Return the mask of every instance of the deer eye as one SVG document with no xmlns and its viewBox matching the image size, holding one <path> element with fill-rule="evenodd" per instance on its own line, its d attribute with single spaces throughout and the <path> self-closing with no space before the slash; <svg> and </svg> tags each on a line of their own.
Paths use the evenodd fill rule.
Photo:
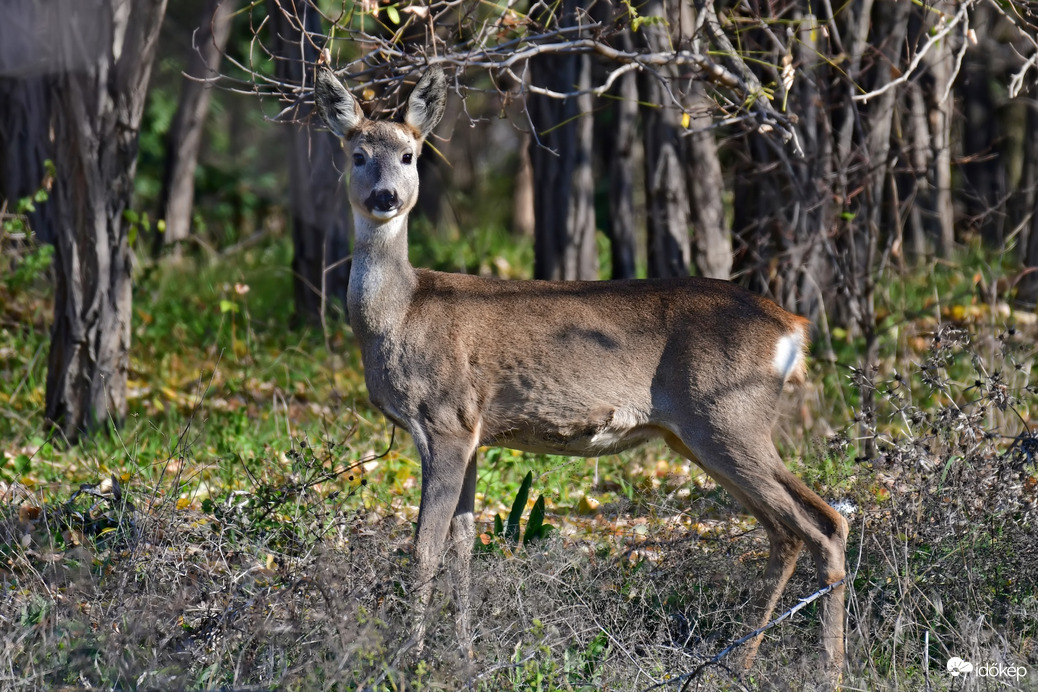
<svg viewBox="0 0 1038 692">
<path fill-rule="evenodd" d="M 404 153 L 401 160 L 403 165 L 410 165 L 413 160 L 413 155 L 410 153 Z"/>
<path fill-rule="evenodd" d="M 365 162 L 365 156 L 359 153 L 355 153 L 353 156 L 353 161 L 355 166 L 363 166 Z"/>
</svg>

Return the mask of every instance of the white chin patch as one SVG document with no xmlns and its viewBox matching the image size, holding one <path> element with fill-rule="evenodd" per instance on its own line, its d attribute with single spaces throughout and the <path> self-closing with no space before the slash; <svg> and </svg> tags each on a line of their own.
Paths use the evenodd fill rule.
<svg viewBox="0 0 1038 692">
<path fill-rule="evenodd" d="M 784 380 L 788 378 L 794 370 L 799 360 L 802 356 L 802 348 L 801 335 L 793 333 L 781 337 L 776 344 L 773 365 L 776 371 Z"/>
<path fill-rule="evenodd" d="M 388 220 L 394 218 L 399 212 L 399 210 L 383 211 L 376 210 L 372 210 L 370 213 L 373 218 L 380 220 Z"/>
</svg>

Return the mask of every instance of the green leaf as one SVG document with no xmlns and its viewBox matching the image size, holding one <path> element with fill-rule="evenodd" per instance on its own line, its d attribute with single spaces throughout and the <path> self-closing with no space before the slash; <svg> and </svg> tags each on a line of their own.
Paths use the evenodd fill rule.
<svg viewBox="0 0 1038 692">
<path fill-rule="evenodd" d="M 631 26 L 632 32 L 637 33 L 642 26 L 649 26 L 660 25 L 667 26 L 667 21 L 664 17 L 658 16 L 637 16 L 632 19 Z"/>
<path fill-rule="evenodd" d="M 505 527 L 504 536 L 507 540 L 518 541 L 519 537 L 519 523 L 527 502 L 530 488 L 532 484 L 532 470 L 524 478 L 513 504 Z"/>
<path fill-rule="evenodd" d="M 219 304 L 221 313 L 225 313 L 230 312 L 236 313 L 238 310 L 238 305 L 232 301 L 221 299 Z"/>
<path fill-rule="evenodd" d="M 126 209 L 123 213 L 123 219 L 132 224 L 137 224 L 139 221 L 139 214 L 134 210 L 130 209 Z"/>
<path fill-rule="evenodd" d="M 494 536 L 503 536 L 504 524 L 502 517 L 499 515 L 495 515 L 494 520 Z"/>
<path fill-rule="evenodd" d="M 953 464 L 958 460 L 958 456 L 953 455 L 949 457 L 943 468 L 938 486 L 939 490 L 943 488 L 949 472 Z"/>
<path fill-rule="evenodd" d="M 18 454 L 15 458 L 15 468 L 17 473 L 23 475 L 28 474 L 31 469 L 31 460 L 29 456 L 23 453 L 24 454 Z"/>
<path fill-rule="evenodd" d="M 395 25 L 399 25 L 401 20 L 399 12 L 395 5 L 390 5 L 385 8 L 388 19 Z"/>
<path fill-rule="evenodd" d="M 545 503 L 543 495 L 538 497 L 531 511 L 526 527 L 522 544 L 526 545 L 533 540 L 541 538 L 544 526 L 545 508 Z"/>
</svg>

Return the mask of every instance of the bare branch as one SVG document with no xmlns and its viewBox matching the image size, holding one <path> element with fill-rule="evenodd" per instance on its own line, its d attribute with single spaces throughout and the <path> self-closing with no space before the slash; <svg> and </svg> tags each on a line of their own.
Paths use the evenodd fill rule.
<svg viewBox="0 0 1038 692">
<path fill-rule="evenodd" d="M 873 91 L 861 94 L 856 94 L 851 97 L 853 101 L 865 103 L 908 81 L 918 68 L 922 61 L 933 46 L 944 40 L 952 30 L 967 18 L 968 10 L 975 4 L 976 0 L 965 0 L 951 21 L 945 21 L 935 33 L 931 35 L 927 41 L 915 55 L 908 66 L 900 76 L 887 83 L 882 87 Z"/>
<path fill-rule="evenodd" d="M 687 80 L 705 81 L 717 88 L 718 111 L 729 123 L 746 122 L 762 133 L 777 132 L 801 156 L 800 146 L 791 123 L 796 119 L 774 110 L 766 91 L 721 31 L 712 9 L 713 39 L 725 56 L 722 62 L 703 52 L 682 45 L 666 51 L 625 50 L 614 45 L 631 19 L 622 13 L 605 22 L 584 14 L 577 26 L 558 26 L 554 16 L 543 26 L 531 19 L 533 12 L 523 15 L 510 3 L 505 8 L 437 0 L 421 6 L 420 11 L 396 10 L 394 16 L 399 25 L 391 26 L 387 15 L 362 11 L 360 6 L 337 17 L 322 16 L 334 28 L 328 35 L 307 34 L 304 40 L 320 48 L 330 48 L 338 66 L 337 75 L 363 84 L 365 90 L 375 90 L 380 99 L 392 100 L 404 79 L 420 68 L 437 65 L 459 73 L 491 74 L 495 89 L 505 98 L 506 91 L 535 94 L 555 99 L 569 99 L 588 94 L 601 98 L 627 71 L 645 72 L 662 84 L 665 98 L 680 109 Z M 229 64 L 249 80 L 248 86 L 224 74 L 216 81 L 222 88 L 264 96 L 275 94 L 292 105 L 309 96 L 300 84 L 282 83 L 266 66 L 276 58 L 265 43 L 272 25 L 265 16 L 257 23 L 246 61 L 227 56 Z M 526 63 L 542 55 L 589 54 L 614 65 L 602 73 L 601 83 L 565 89 L 550 88 L 526 79 Z M 292 4 L 278 2 L 279 12 L 291 14 Z M 380 20 L 378 29 L 370 24 L 370 16 Z M 296 0 L 295 6 L 302 7 L 305 0 Z M 284 122 L 284 112 L 276 118 Z"/>
<path fill-rule="evenodd" d="M 809 604 L 826 595 L 846 582 L 846 577 L 824 587 L 809 595 L 798 600 L 797 604 L 766 624 L 732 643 L 720 652 L 708 660 L 700 664 L 690 672 L 670 679 L 643 689 L 642 692 L 646 692 L 674 684 L 683 683 L 683 688 L 706 668 L 713 665 L 720 665 L 722 660 L 737 648 L 741 646 L 785 620 L 790 618 Z"/>
</svg>

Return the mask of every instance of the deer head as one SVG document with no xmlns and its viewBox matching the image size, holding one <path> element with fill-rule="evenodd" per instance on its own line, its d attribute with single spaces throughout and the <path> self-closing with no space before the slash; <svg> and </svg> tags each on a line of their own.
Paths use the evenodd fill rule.
<svg viewBox="0 0 1038 692">
<path fill-rule="evenodd" d="M 447 89 L 444 73 L 435 67 L 426 71 L 410 95 L 402 122 L 378 121 L 367 119 L 358 102 L 326 65 L 318 65 L 315 86 L 317 107 L 330 130 L 344 139 L 350 159 L 349 199 L 354 211 L 379 224 L 407 214 L 416 203 L 418 191 L 417 162 L 424 140 L 443 116 Z"/>
</svg>

